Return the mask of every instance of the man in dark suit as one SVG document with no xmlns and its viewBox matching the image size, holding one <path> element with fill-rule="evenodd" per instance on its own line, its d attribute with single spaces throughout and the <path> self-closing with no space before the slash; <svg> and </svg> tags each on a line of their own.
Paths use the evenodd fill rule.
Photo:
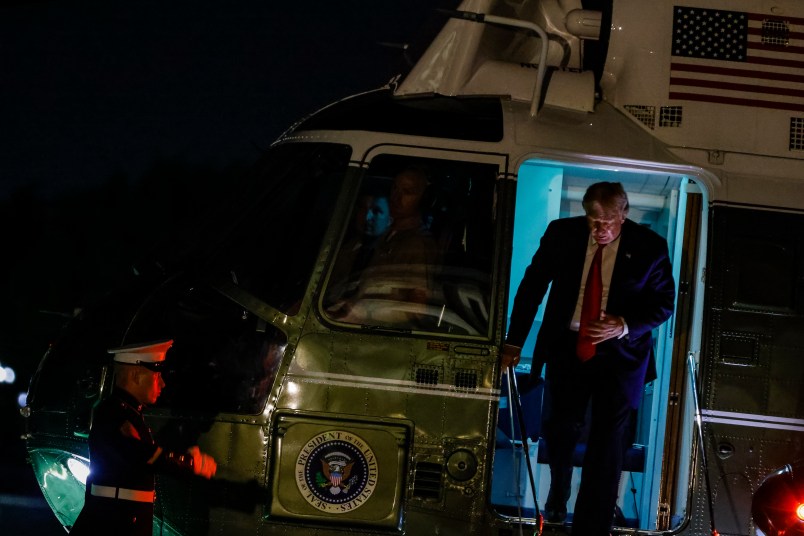
<svg viewBox="0 0 804 536">
<path fill-rule="evenodd" d="M 654 232 L 627 219 L 628 198 L 620 183 L 601 182 L 590 185 L 582 201 L 587 216 L 556 220 L 550 223 L 516 293 L 502 364 L 517 364 L 522 347 L 548 287 L 552 285 L 533 354 L 532 374 L 540 376 L 542 364 L 546 363 L 544 434 L 551 468 L 551 486 L 545 506 L 548 522 L 564 522 L 571 486 L 572 454 L 583 427 L 588 405 L 591 399 L 591 423 L 580 488 L 574 511 L 572 534 L 578 536 L 607 536 L 611 527 L 625 450 L 624 435 L 632 413 L 639 405 L 644 383 L 655 378 L 652 330 L 667 320 L 673 312 L 675 289 L 666 241 Z M 586 307 L 584 293 L 589 301 L 598 293 L 598 303 Z M 587 279 L 590 271 L 598 274 L 596 285 Z M 582 321 L 582 310 L 593 312 L 590 319 Z"/>
</svg>

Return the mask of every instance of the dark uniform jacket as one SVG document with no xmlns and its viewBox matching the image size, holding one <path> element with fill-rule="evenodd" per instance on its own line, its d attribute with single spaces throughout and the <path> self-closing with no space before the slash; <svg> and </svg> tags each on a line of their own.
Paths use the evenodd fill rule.
<svg viewBox="0 0 804 536">
<path fill-rule="evenodd" d="M 656 233 L 626 218 L 622 227 L 617 255 L 608 294 L 607 313 L 624 317 L 630 332 L 626 337 L 604 341 L 597 346 L 597 355 L 606 356 L 606 361 L 613 370 L 621 392 L 625 393 L 632 407 L 638 406 L 644 382 L 655 379 L 652 330 L 667 320 L 674 310 L 675 289 L 666 241 Z M 507 338 L 508 343 L 521 347 L 530 331 L 534 318 L 548 288 L 552 284 L 533 354 L 533 373 L 540 373 L 542 363 L 548 363 L 547 376 L 570 372 L 572 356 L 562 355 L 560 341 L 568 329 L 576 306 L 588 242 L 589 231 L 585 216 L 554 220 L 548 227 L 516 293 Z"/>
<path fill-rule="evenodd" d="M 115 536 L 152 534 L 154 479 L 154 471 L 166 471 L 193 474 L 192 457 L 163 450 L 155 442 L 142 414 L 142 407 L 133 396 L 121 389 L 116 389 L 110 396 L 99 404 L 94 412 L 92 427 L 89 435 L 90 467 L 84 506 L 70 534 L 75 535 L 111 534 Z"/>
</svg>

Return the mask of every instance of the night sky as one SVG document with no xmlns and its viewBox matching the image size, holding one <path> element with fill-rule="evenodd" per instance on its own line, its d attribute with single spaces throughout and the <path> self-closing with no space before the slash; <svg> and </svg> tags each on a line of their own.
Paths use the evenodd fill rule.
<svg viewBox="0 0 804 536">
<path fill-rule="evenodd" d="M 349 0 L 304 2 L 176 0 L 100 1 L 28 1 L 0 3 L 0 240 L 4 252 L 0 260 L 0 364 L 15 366 L 18 378 L 13 385 L 0 384 L 0 417 L 5 424 L 0 441 L 0 457 L 22 465 L 17 395 L 24 391 L 45 349 L 74 309 L 88 304 L 114 286 L 118 274 L 184 214 L 192 213 L 205 200 L 225 197 L 228 183 L 256 160 L 262 150 L 295 121 L 322 106 L 354 93 L 376 88 L 410 67 L 401 50 L 378 43 L 409 43 L 408 56 L 416 57 L 445 19 L 433 9 L 454 6 L 456 1 L 410 0 Z"/>
<path fill-rule="evenodd" d="M 5 198 L 22 184 L 48 194 L 103 182 L 113 173 L 124 173 L 134 180 L 145 172 L 157 156 L 175 158 L 193 164 L 218 167 L 249 162 L 295 120 L 321 106 L 353 93 L 381 86 L 404 67 L 401 52 L 377 44 L 413 42 L 431 20 L 436 2 L 421 0 L 349 0 L 308 2 L 172 0 L 142 0 L 134 2 L 75 1 L 15 2 L 0 8 L 0 94 L 3 105 L 3 127 L 0 131 L 0 198 Z"/>
<path fill-rule="evenodd" d="M 309 2 L 141 0 L 134 2 L 78 1 L 22 1 L 0 4 L 0 102 L 3 106 L 0 133 L 0 240 L 6 252 L 0 266 L 0 363 L 10 360 L 6 347 L 31 343 L 36 334 L 20 333 L 36 325 L 60 323 L 61 318 L 108 288 L 112 275 L 185 215 L 198 211 L 205 201 L 225 198 L 227 187 L 291 124 L 322 106 L 355 93 L 379 87 L 410 67 L 402 51 L 379 43 L 411 43 L 408 55 L 420 52 L 429 36 L 445 19 L 433 9 L 448 3 L 423 0 L 350 0 Z"/>
</svg>

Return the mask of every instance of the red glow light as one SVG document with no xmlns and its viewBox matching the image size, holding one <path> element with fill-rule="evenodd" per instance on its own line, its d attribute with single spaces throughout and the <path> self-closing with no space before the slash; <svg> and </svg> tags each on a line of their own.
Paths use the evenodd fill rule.
<svg viewBox="0 0 804 536">
<path fill-rule="evenodd" d="M 797 518 L 801 521 L 804 521 L 804 503 L 800 503 L 795 510 Z"/>
</svg>

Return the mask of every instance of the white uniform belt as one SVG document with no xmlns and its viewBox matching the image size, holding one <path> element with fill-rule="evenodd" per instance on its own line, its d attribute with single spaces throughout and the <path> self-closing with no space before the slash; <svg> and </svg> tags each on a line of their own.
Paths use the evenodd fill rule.
<svg viewBox="0 0 804 536">
<path fill-rule="evenodd" d="M 91 487 L 91 495 L 95 496 L 108 498 L 129 500 L 139 502 L 154 503 L 155 492 L 122 488 L 92 484 Z"/>
</svg>

